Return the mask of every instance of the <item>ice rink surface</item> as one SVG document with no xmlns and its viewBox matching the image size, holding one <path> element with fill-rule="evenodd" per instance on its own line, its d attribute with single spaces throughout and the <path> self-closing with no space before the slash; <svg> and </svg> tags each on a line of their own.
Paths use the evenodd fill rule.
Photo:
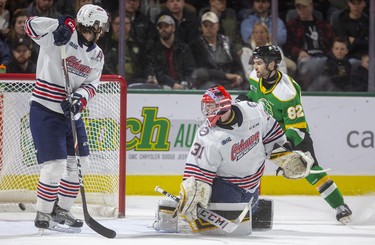
<svg viewBox="0 0 375 245">
<path fill-rule="evenodd" d="M 151 228 L 158 200 L 166 198 L 162 196 L 128 196 L 126 200 L 126 219 L 109 219 L 94 217 L 103 225 L 115 230 L 117 234 L 116 239 L 107 239 L 97 234 L 85 224 L 80 234 L 69 234 L 47 231 L 41 236 L 34 226 L 33 221 L 35 214 L 23 212 L 18 214 L 0 213 L 0 245 L 84 245 L 98 245 L 115 244 L 128 245 L 132 244 L 155 245 L 175 244 L 180 245 L 209 245 L 232 244 L 239 245 L 243 244 L 250 245 L 291 245 L 295 244 L 308 245 L 375 245 L 375 196 L 346 197 L 346 201 L 353 211 L 353 222 L 349 225 L 343 226 L 335 220 L 335 213 L 325 202 L 322 198 L 315 196 L 266 196 L 274 201 L 274 223 L 272 231 L 254 232 L 251 236 L 243 237 L 205 236 L 197 234 L 176 234 L 159 233 Z"/>
</svg>

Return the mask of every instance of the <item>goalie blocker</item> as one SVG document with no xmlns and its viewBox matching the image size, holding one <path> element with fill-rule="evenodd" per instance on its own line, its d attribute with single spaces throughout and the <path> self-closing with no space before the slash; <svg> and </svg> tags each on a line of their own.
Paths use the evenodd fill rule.
<svg viewBox="0 0 375 245">
<path fill-rule="evenodd" d="M 176 202 L 172 200 L 159 200 L 158 207 L 155 216 L 155 220 L 153 224 L 153 228 L 158 231 L 166 232 L 195 233 L 210 235 L 244 236 L 251 235 L 252 231 L 264 231 L 272 229 L 273 221 L 273 204 L 272 200 L 266 199 L 259 199 L 257 209 L 254 215 L 251 214 L 251 207 L 239 225 L 233 232 L 229 233 L 220 228 L 215 224 L 222 224 L 229 221 L 233 221 L 241 214 L 244 206 L 249 205 L 248 203 L 212 203 L 208 205 L 208 209 L 213 213 L 209 213 L 203 209 L 198 210 L 198 218 L 192 221 L 187 221 L 184 216 L 174 217 L 173 214 L 177 206 Z"/>
</svg>

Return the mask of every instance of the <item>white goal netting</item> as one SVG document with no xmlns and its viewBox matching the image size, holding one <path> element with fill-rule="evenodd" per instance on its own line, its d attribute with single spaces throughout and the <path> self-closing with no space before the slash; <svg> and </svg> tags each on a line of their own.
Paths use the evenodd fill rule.
<svg viewBox="0 0 375 245">
<path fill-rule="evenodd" d="M 11 207 L 18 206 L 12 204 L 24 203 L 27 209 L 32 209 L 36 201 L 36 189 L 39 178 L 40 167 L 37 163 L 29 125 L 29 101 L 34 84 L 33 80 L 0 80 L 0 212 L 5 211 Z M 87 108 L 83 111 L 82 116 L 88 134 L 90 149 L 90 166 L 83 180 L 88 203 L 90 208 L 96 215 L 113 216 L 118 215 L 119 209 L 119 189 L 121 189 L 119 180 L 120 158 L 120 110 L 121 86 L 119 81 L 102 81 L 98 89 L 97 94 L 89 103 Z M 80 207 L 80 194 L 75 206 Z"/>
</svg>

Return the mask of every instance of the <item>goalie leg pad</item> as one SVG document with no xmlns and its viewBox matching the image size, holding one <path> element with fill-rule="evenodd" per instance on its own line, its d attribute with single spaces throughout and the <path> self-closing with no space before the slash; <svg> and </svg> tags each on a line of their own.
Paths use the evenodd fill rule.
<svg viewBox="0 0 375 245">
<path fill-rule="evenodd" d="M 273 201 L 268 199 L 259 199 L 258 204 L 257 211 L 253 214 L 252 221 L 252 229 L 255 231 L 264 231 L 271 230 L 273 225 Z"/>
<path fill-rule="evenodd" d="M 178 232 L 178 217 L 173 217 L 173 213 L 176 208 L 177 208 L 177 204 L 175 201 L 169 200 L 160 200 L 158 204 L 158 208 L 155 215 L 155 220 L 153 224 L 153 228 L 157 231 L 161 231 L 173 233 Z"/>
</svg>

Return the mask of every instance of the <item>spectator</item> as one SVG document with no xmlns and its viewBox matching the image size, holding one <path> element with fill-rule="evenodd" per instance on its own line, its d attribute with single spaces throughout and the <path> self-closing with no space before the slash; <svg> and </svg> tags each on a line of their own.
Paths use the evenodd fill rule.
<svg viewBox="0 0 375 245">
<path fill-rule="evenodd" d="M 176 28 L 175 35 L 177 37 L 184 42 L 188 44 L 199 35 L 199 20 L 193 12 L 188 10 L 185 6 L 185 0 L 166 0 L 166 10 L 162 11 L 161 15 L 167 15 L 172 16 L 176 24 Z"/>
<path fill-rule="evenodd" d="M 195 87 L 199 89 L 206 89 L 212 86 L 221 85 L 229 89 L 242 89 L 243 77 L 243 72 L 241 62 L 239 57 L 236 53 L 228 37 L 224 35 L 218 34 L 219 26 L 219 20 L 215 13 L 211 12 L 206 12 L 201 19 L 201 26 L 202 34 L 197 37 L 190 45 L 192 51 L 198 68 L 193 72 L 192 76 L 195 81 Z"/>
<path fill-rule="evenodd" d="M 242 39 L 244 43 L 248 43 L 254 26 L 256 22 L 261 22 L 265 23 L 269 30 L 272 30 L 272 17 L 270 14 L 270 7 L 271 5 L 270 0 L 254 0 L 253 7 L 254 13 L 250 15 L 242 21 L 241 26 L 241 33 Z M 277 23 L 278 27 L 277 40 L 279 46 L 283 46 L 287 38 L 287 31 L 284 23 L 279 17 Z"/>
<path fill-rule="evenodd" d="M 298 74 L 301 83 L 300 85 L 303 90 L 307 88 L 308 84 L 312 81 L 322 68 L 329 52 L 329 49 L 335 36 L 332 26 L 328 22 L 321 21 L 313 16 L 313 5 L 312 0 L 295 0 L 295 5 L 297 13 L 297 17 L 288 21 L 287 24 L 287 41 L 285 45 L 286 51 L 297 64 Z"/>
<path fill-rule="evenodd" d="M 363 53 L 368 53 L 368 49 L 369 41 L 368 43 L 369 31 L 369 18 L 364 12 L 366 5 L 366 0 L 349 0 L 348 3 L 349 8 L 345 10 L 339 15 L 337 24 L 335 27 L 338 36 L 345 37 L 349 39 L 349 53 L 348 55 L 350 60 L 353 64 L 357 63 L 358 65 L 360 62 L 362 52 Z"/>
<path fill-rule="evenodd" d="M 11 15 L 11 19 L 12 18 L 12 14 L 18 9 L 26 8 L 30 3 L 30 2 L 34 0 L 7 0 L 7 5 L 6 7 L 9 11 Z"/>
<path fill-rule="evenodd" d="M 242 49 L 241 57 L 241 61 L 245 71 L 247 77 L 249 77 L 253 69 L 253 65 L 250 64 L 249 61 L 254 49 L 257 47 L 268 45 L 271 45 L 270 34 L 267 27 L 264 23 L 260 22 L 254 25 L 253 32 L 250 38 L 249 43 L 245 45 Z M 278 47 L 280 51 L 282 58 L 282 59 L 279 65 L 279 70 L 285 73 L 287 73 L 287 68 L 285 60 L 286 59 L 281 50 L 280 47 Z M 294 62 L 290 60 L 290 62 Z"/>
<path fill-rule="evenodd" d="M 125 49 L 125 76 L 128 85 L 134 83 L 143 82 L 147 81 L 142 78 L 142 74 L 144 66 L 142 62 L 142 49 L 138 43 L 134 39 L 130 34 L 131 30 L 131 22 L 129 17 L 125 15 L 125 38 L 126 42 Z M 103 46 L 105 60 L 104 65 L 103 74 L 119 74 L 118 66 L 118 62 L 120 26 L 120 21 L 119 12 L 112 13 L 111 34 L 107 40 L 104 47 Z"/>
<path fill-rule="evenodd" d="M 54 0 L 53 6 L 54 8 L 59 10 L 59 12 L 63 15 L 71 15 L 69 16 L 75 17 L 78 11 L 75 10 L 75 6 L 77 2 L 83 2 L 79 0 Z M 92 3 L 92 1 L 90 1 L 82 0 L 89 3 Z"/>
<path fill-rule="evenodd" d="M 240 51 L 242 45 L 242 41 L 239 30 L 239 24 L 237 21 L 237 15 L 235 10 L 227 7 L 227 0 L 209 0 L 209 7 L 201 9 L 199 16 L 201 16 L 205 13 L 209 11 L 214 12 L 219 18 L 219 24 L 220 28 L 219 30 L 219 34 L 225 35 L 229 37 L 234 46 L 236 51 Z"/>
<path fill-rule="evenodd" d="M 30 38 L 29 37 L 25 37 L 25 38 L 17 40 L 12 46 L 12 52 L 13 56 L 7 68 L 7 73 L 36 73 L 36 65 L 31 59 L 32 42 Z"/>
<path fill-rule="evenodd" d="M 146 71 L 148 75 L 155 75 L 156 79 L 153 83 L 157 83 L 165 89 L 186 89 L 187 85 L 182 82 L 186 82 L 191 85 L 191 74 L 196 65 L 190 49 L 188 45 L 180 40 L 175 35 L 175 31 L 176 25 L 172 17 L 167 15 L 162 15 L 157 22 L 157 27 L 159 34 L 159 39 L 152 48 L 148 54 Z"/>
<path fill-rule="evenodd" d="M 147 50 L 152 47 L 157 35 L 155 27 L 149 19 L 143 14 L 139 11 L 140 5 L 140 0 L 125 0 L 125 6 L 126 16 L 129 16 L 131 21 L 131 34 L 140 45 Z"/>
<path fill-rule="evenodd" d="M 26 10 L 27 9 L 17 9 L 13 14 L 10 29 L 5 39 L 6 44 L 8 45 L 10 51 L 12 48 L 12 44 L 18 41 L 27 37 L 24 27 L 25 27 L 25 22 L 30 15 L 29 14 Z M 32 62 L 36 63 L 37 58 L 39 51 L 39 46 L 37 45 L 33 45 L 31 56 Z"/>
<path fill-rule="evenodd" d="M 334 40 L 330 55 L 328 57 L 323 70 L 322 75 L 318 76 L 309 86 L 306 90 L 315 91 L 351 91 L 351 70 L 352 66 L 347 57 L 348 51 L 348 43 L 347 39 L 341 38 L 338 37 Z"/>
<path fill-rule="evenodd" d="M 29 4 L 29 5 L 26 9 L 28 12 L 30 17 L 31 16 L 47 17 L 52 18 L 57 18 L 62 15 L 54 8 L 53 3 L 54 5 L 54 0 L 34 0 L 34 1 Z"/>
<path fill-rule="evenodd" d="M 159 0 L 142 0 L 141 5 L 141 12 L 150 19 L 151 22 L 154 23 L 157 21 L 157 16 L 159 16 L 161 12 L 161 5 Z"/>
<path fill-rule="evenodd" d="M 12 55 L 10 49 L 6 43 L 0 38 L 0 64 L 5 64 L 3 65 L 7 66 L 12 57 Z"/>
<path fill-rule="evenodd" d="M 359 92 L 367 92 L 368 90 L 368 70 L 369 60 L 369 56 L 366 52 L 366 54 L 362 54 L 361 59 L 361 64 L 353 71 L 352 76 L 352 83 L 351 87 L 352 91 Z"/>
<path fill-rule="evenodd" d="M 6 9 L 7 0 L 0 0 L 0 36 L 1 36 L 7 33 L 9 30 L 10 13 L 8 9 Z"/>
</svg>

